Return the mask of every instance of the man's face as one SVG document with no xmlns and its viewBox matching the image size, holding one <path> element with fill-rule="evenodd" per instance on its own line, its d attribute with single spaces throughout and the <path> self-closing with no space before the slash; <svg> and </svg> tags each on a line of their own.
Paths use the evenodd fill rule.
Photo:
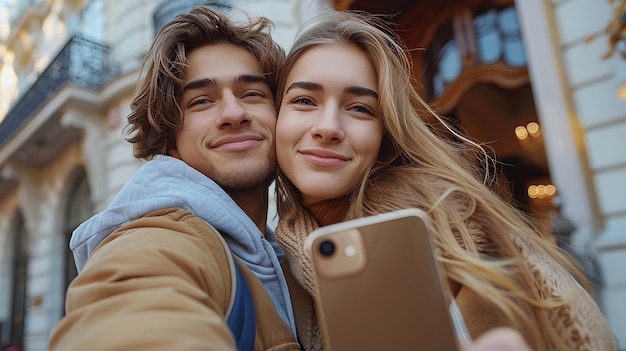
<svg viewBox="0 0 626 351">
<path fill-rule="evenodd" d="M 232 44 L 222 43 L 199 47 L 188 54 L 189 65 L 184 76 L 185 86 L 181 102 L 184 121 L 182 131 L 177 135 L 176 148 L 168 151 L 171 155 L 180 159 L 213 180 L 226 190 L 247 190 L 267 183 L 274 175 L 276 164 L 274 132 L 276 121 L 276 111 L 271 90 L 264 79 L 257 61 L 251 53 L 245 49 Z"/>
</svg>

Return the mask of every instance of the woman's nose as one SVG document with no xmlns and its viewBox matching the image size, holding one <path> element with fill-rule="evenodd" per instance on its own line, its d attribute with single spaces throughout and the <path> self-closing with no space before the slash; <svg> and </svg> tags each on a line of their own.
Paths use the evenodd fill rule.
<svg viewBox="0 0 626 351">
<path fill-rule="evenodd" d="M 335 107 L 329 106 L 321 110 L 316 121 L 311 130 L 313 137 L 326 142 L 333 141 L 341 141 L 344 137 L 344 132 L 341 124 L 340 111 Z"/>
</svg>

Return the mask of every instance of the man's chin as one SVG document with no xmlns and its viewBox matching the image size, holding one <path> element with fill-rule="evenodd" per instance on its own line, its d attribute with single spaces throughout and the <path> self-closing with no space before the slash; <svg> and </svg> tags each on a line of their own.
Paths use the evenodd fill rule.
<svg viewBox="0 0 626 351">
<path fill-rule="evenodd" d="M 223 188 L 232 190 L 241 191 L 257 189 L 261 187 L 267 188 L 275 177 L 275 171 L 270 167 L 251 167 L 241 167 L 244 169 L 232 169 L 227 174 L 223 174 L 213 179 L 215 182 Z"/>
</svg>

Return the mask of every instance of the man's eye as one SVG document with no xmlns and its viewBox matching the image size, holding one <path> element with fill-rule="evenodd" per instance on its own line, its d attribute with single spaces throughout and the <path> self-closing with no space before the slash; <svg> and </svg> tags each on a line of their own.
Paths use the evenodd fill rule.
<svg viewBox="0 0 626 351">
<path fill-rule="evenodd" d="M 209 100 L 206 98 L 200 98 L 193 100 L 190 104 L 190 106 L 194 106 L 198 105 L 207 104 L 209 103 Z"/>
<path fill-rule="evenodd" d="M 245 97 L 263 97 L 264 95 L 263 93 L 255 90 L 253 91 L 246 91 L 244 94 Z"/>
</svg>

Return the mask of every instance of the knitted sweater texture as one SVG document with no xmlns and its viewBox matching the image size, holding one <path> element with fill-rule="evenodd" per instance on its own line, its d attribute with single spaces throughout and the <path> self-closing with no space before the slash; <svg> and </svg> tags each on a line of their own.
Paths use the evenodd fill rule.
<svg viewBox="0 0 626 351">
<path fill-rule="evenodd" d="M 607 322 L 593 299 L 573 278 L 568 272 L 542 249 L 511 233 L 520 255 L 525 259 L 534 275 L 535 287 L 542 296 L 550 296 L 558 299 L 567 295 L 568 303 L 547 312 L 554 329 L 565 341 L 569 350 L 616 351 L 616 344 Z M 282 216 L 275 231 L 277 240 L 285 250 L 288 268 L 300 287 L 290 287 L 290 289 L 304 289 L 310 297 L 301 301 L 293 301 L 295 314 L 302 314 L 296 317 L 299 340 L 305 350 L 310 351 L 322 350 L 322 338 L 312 299 L 315 293 L 315 282 L 311 264 L 305 250 L 304 243 L 308 235 L 319 226 L 314 217 L 305 209 L 295 206 Z M 493 244 L 477 226 L 472 226 L 471 231 L 480 252 L 492 256 L 497 255 Z M 467 315 L 461 308 L 466 323 L 471 331 L 471 324 L 487 316 Z M 500 326 L 496 318 L 491 327 Z M 479 322 L 484 324 L 484 319 Z"/>
</svg>

